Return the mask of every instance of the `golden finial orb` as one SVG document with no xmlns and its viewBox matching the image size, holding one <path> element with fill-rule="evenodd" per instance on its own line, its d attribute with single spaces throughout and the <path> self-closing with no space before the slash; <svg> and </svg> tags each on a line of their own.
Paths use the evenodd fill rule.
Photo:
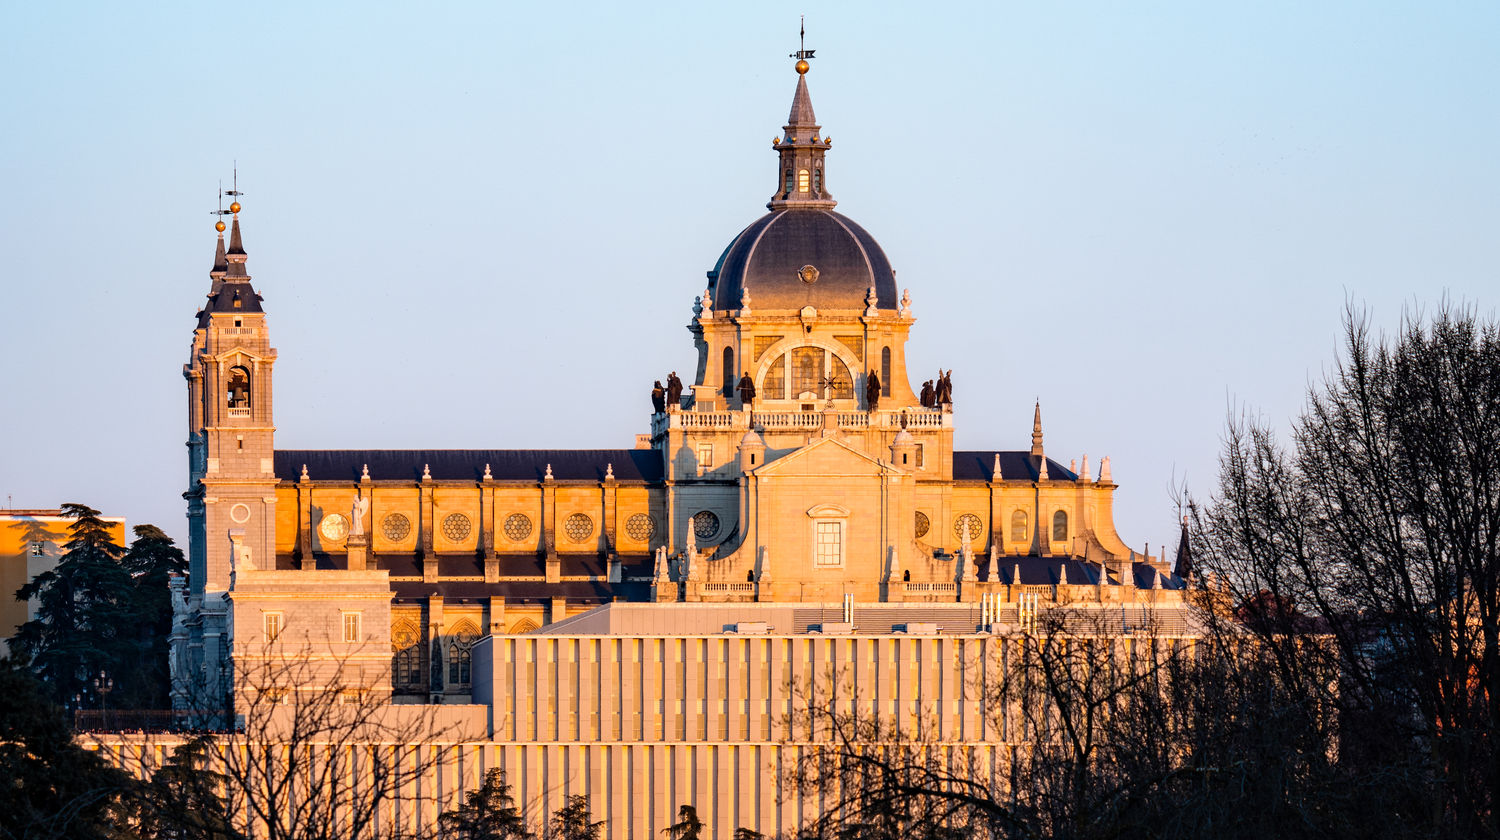
<svg viewBox="0 0 1500 840">
<path fill-rule="evenodd" d="M 226 229 L 225 223 L 221 221 L 217 221 L 215 225 L 216 230 L 221 233 Z"/>
<path fill-rule="evenodd" d="M 233 213 L 237 213 L 241 210 L 241 205 L 237 202 L 233 202 L 230 206 L 230 211 Z"/>
<path fill-rule="evenodd" d="M 796 72 L 800 75 L 804 75 L 809 71 L 810 67 L 809 63 L 804 59 L 799 59 L 795 66 Z"/>
</svg>

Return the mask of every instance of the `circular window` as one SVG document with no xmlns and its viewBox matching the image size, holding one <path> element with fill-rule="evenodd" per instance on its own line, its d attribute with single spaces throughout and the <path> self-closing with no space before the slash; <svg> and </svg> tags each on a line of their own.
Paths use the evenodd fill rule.
<svg viewBox="0 0 1500 840">
<path fill-rule="evenodd" d="M 593 533 L 594 527 L 592 520 L 586 515 L 582 513 L 576 513 L 569 516 L 565 521 L 565 532 L 569 539 L 575 542 L 582 542 Z"/>
<path fill-rule="evenodd" d="M 391 513 L 384 518 L 382 526 L 382 532 L 387 539 L 393 541 L 402 541 L 411 533 L 411 524 L 408 517 L 400 513 Z"/>
<path fill-rule="evenodd" d="M 532 523 L 527 515 L 519 513 L 513 513 L 506 518 L 503 528 L 506 537 L 513 541 L 519 541 L 528 537 L 532 531 Z"/>
<path fill-rule="evenodd" d="M 926 536 L 930 530 L 930 521 L 928 517 L 925 513 L 919 511 L 915 515 L 915 537 L 920 538 Z"/>
<path fill-rule="evenodd" d="M 954 528 L 955 535 L 962 541 L 966 532 L 970 540 L 977 540 L 982 534 L 982 523 L 979 517 L 973 514 L 964 514 L 955 519 Z"/>
<path fill-rule="evenodd" d="M 242 503 L 237 503 L 230 509 L 230 518 L 236 523 L 242 524 L 248 521 L 251 515 L 251 511 L 249 507 Z"/>
<path fill-rule="evenodd" d="M 628 518 L 626 525 L 626 533 L 630 539 L 638 541 L 647 541 L 654 535 L 656 528 L 654 519 L 646 514 L 635 514 Z"/>
<path fill-rule="evenodd" d="M 471 532 L 471 522 L 465 514 L 455 513 L 447 516 L 443 521 L 442 526 L 443 534 L 449 541 L 458 542 L 465 540 Z"/>
<path fill-rule="evenodd" d="M 699 539 L 708 539 L 717 535 L 720 529 L 720 521 L 716 514 L 710 511 L 703 511 L 696 514 L 693 518 L 693 527 L 695 536 Z"/>
<path fill-rule="evenodd" d="M 330 541 L 337 541 L 342 539 L 347 535 L 349 527 L 348 521 L 344 516 L 335 513 L 324 516 L 321 520 L 319 527 L 319 531 L 323 538 Z"/>
</svg>

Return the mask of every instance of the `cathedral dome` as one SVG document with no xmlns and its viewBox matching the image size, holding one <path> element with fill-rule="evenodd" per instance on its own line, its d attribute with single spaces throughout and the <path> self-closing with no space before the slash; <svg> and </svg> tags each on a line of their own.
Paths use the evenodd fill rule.
<svg viewBox="0 0 1500 840">
<path fill-rule="evenodd" d="M 713 307 L 717 311 L 744 309 L 744 291 L 749 290 L 751 311 L 798 310 L 810 305 L 820 311 L 865 310 L 870 287 L 875 287 L 877 309 L 896 312 L 899 298 L 893 270 L 881 247 L 870 234 L 852 220 L 827 208 L 776 209 L 752 223 L 732 240 L 709 275 Z"/>
</svg>

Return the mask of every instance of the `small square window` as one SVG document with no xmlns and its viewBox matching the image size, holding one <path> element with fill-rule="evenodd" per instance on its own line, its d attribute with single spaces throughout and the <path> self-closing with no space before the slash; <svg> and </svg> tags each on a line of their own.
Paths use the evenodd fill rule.
<svg viewBox="0 0 1500 840">
<path fill-rule="evenodd" d="M 346 612 L 342 614 L 343 620 L 343 641 L 347 643 L 357 642 L 361 641 L 361 614 L 357 612 Z"/>
<path fill-rule="evenodd" d="M 713 465 L 713 448 L 712 444 L 700 444 L 697 448 L 697 458 L 700 469 L 711 469 Z"/>
<path fill-rule="evenodd" d="M 279 636 L 284 626 L 283 621 L 283 614 L 280 612 L 267 612 L 263 614 L 264 630 L 266 641 L 275 641 Z"/>
<path fill-rule="evenodd" d="M 32 542 L 30 550 L 32 557 L 45 557 L 45 542 Z"/>
</svg>

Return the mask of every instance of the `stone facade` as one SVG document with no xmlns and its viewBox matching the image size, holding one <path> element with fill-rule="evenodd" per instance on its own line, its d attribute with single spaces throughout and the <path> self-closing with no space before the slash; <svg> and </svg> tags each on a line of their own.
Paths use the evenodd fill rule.
<svg viewBox="0 0 1500 840">
<path fill-rule="evenodd" d="M 176 703 L 236 706 L 233 687 L 297 641 L 312 661 L 374 675 L 395 704 L 477 704 L 488 714 L 488 739 L 450 745 L 459 759 L 433 784 L 460 793 L 486 765 L 511 769 L 523 799 L 554 808 L 563 793 L 586 792 L 607 804 L 612 836 L 653 836 L 683 801 L 735 803 L 732 811 L 715 810 L 714 837 L 743 824 L 764 831 L 792 825 L 818 803 L 776 804 L 777 767 L 814 741 L 776 722 L 796 705 L 786 688 L 826 665 L 847 666 L 861 695 L 883 707 L 932 710 L 943 739 L 1002 760 L 1015 739 L 965 686 L 965 667 L 1004 654 L 1000 637 L 1025 626 L 1024 616 L 1061 605 L 1130 623 L 1141 610 L 1158 611 L 1187 636 L 1182 582 L 1160 558 L 1131 550 L 1115 532 L 1109 459 L 1092 475 L 1086 456 L 1065 466 L 1045 453 L 1040 405 L 1032 407 L 1030 447 L 1004 451 L 955 450 L 957 417 L 947 376 L 918 386 L 906 371 L 906 344 L 917 319 L 878 242 L 835 208 L 825 173 L 830 142 L 815 122 L 804 74 L 776 149 L 779 163 L 769 211 L 731 240 L 695 301 L 689 328 L 696 357 L 678 398 L 664 397 L 630 448 L 594 450 L 282 450 L 275 448 L 270 328 L 246 269 L 237 204 L 227 251 L 222 235 L 188 365 L 190 573 L 180 592 L 173 647 Z"/>
</svg>

